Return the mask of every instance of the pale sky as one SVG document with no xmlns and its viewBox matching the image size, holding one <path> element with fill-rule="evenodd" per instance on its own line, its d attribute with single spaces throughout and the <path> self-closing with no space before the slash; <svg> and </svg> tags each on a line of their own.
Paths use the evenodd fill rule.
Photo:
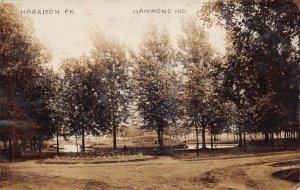
<svg viewBox="0 0 300 190">
<path fill-rule="evenodd" d="M 89 36 L 94 27 L 98 25 L 105 34 L 117 39 L 131 48 L 137 48 L 149 23 L 152 23 L 163 29 L 167 29 L 174 44 L 176 44 L 176 39 L 181 31 L 181 21 L 190 17 L 195 17 L 204 0 L 85 0 L 21 0 L 13 0 L 19 5 L 22 10 L 32 9 L 41 10 L 55 10 L 59 9 L 59 14 L 25 14 L 32 19 L 36 31 L 36 35 L 51 51 L 53 55 L 52 65 L 57 69 L 61 58 L 73 56 L 79 56 L 83 53 L 88 54 L 91 47 Z M 223 55 L 225 52 L 225 44 L 224 40 L 226 32 L 219 28 L 215 27 L 209 30 L 210 40 L 213 46 L 219 50 Z M 141 9 L 164 9 L 171 10 L 171 14 L 159 13 L 152 13 L 137 14 L 133 12 Z M 176 9 L 185 10 L 187 13 L 175 13 Z M 73 10 L 75 14 L 64 13 L 66 9 Z"/>
</svg>

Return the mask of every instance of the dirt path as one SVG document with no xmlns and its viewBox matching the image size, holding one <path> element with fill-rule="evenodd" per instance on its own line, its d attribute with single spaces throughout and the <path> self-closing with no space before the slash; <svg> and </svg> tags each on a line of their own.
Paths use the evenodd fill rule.
<svg viewBox="0 0 300 190">
<path fill-rule="evenodd" d="M 278 162 L 299 160 L 300 156 L 295 152 L 290 152 L 275 155 L 273 154 L 257 157 L 233 158 L 220 159 L 218 158 L 206 160 L 182 160 L 169 157 L 159 157 L 158 159 L 138 162 L 99 164 L 52 165 L 46 164 L 37 164 L 33 161 L 6 164 L 0 163 L 1 173 L 1 185 L 3 189 L 224 189 L 259 189 L 290 190 L 294 188 L 296 184 L 283 180 L 275 179 L 271 174 L 287 166 L 275 167 L 271 165 Z"/>
</svg>

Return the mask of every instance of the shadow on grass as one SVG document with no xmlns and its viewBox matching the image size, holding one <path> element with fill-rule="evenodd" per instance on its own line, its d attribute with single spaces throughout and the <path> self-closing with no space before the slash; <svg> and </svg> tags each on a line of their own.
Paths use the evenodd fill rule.
<svg viewBox="0 0 300 190">
<path fill-rule="evenodd" d="M 287 169 L 274 172 L 272 175 L 274 177 L 279 179 L 286 180 L 296 183 L 299 183 L 300 179 L 299 177 L 300 169 L 300 168 L 290 168 L 292 169 Z"/>
</svg>

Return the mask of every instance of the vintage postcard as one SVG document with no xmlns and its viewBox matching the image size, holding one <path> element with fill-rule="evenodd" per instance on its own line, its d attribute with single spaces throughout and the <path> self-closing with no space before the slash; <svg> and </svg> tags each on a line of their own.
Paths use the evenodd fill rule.
<svg viewBox="0 0 300 190">
<path fill-rule="evenodd" d="M 81 0 L 0 0 L 0 189 L 16 190 L 21 189 L 53 190 L 68 189 L 72 190 L 117 189 L 152 189 L 285 190 L 300 189 L 299 183 L 300 159 L 299 151 L 300 139 L 299 117 L 300 51 L 300 0 Z"/>
</svg>

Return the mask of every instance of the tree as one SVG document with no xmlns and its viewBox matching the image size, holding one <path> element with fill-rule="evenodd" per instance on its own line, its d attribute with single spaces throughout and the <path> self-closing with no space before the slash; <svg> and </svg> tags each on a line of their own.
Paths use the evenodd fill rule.
<svg viewBox="0 0 300 190">
<path fill-rule="evenodd" d="M 299 13 L 299 9 L 293 1 L 285 0 L 287 1 L 246 1 L 242 2 L 218 1 L 206 3 L 202 10 L 202 19 L 210 24 L 213 23 L 212 18 L 216 18 L 226 29 L 228 33 L 228 50 L 227 61 L 229 65 L 228 69 L 225 73 L 225 82 L 224 95 L 230 100 L 235 103 L 237 108 L 240 132 L 240 144 L 241 146 L 242 126 L 245 135 L 245 130 L 252 131 L 260 131 L 264 133 L 267 140 L 269 134 L 280 129 L 285 131 L 289 130 L 289 126 L 299 126 L 299 120 L 297 116 L 299 109 L 299 70 L 299 61 L 300 57 L 299 38 L 300 34 L 299 29 L 300 18 Z M 297 132 L 298 127 L 292 129 Z M 252 126 L 260 126 L 259 128 Z"/>
<path fill-rule="evenodd" d="M 222 78 L 222 64 L 214 55 L 214 51 L 208 41 L 208 34 L 194 18 L 183 23 L 182 27 L 183 33 L 178 42 L 179 47 L 181 51 L 181 59 L 185 69 L 186 82 L 185 87 L 185 102 L 186 112 L 196 129 L 197 141 L 197 150 L 198 148 L 198 128 L 200 124 L 202 128 L 202 148 L 205 149 L 206 147 L 205 139 L 206 127 L 209 122 L 214 126 L 214 118 L 212 114 L 217 110 L 213 109 L 219 104 L 220 105 L 219 91 Z"/>
<path fill-rule="evenodd" d="M 116 143 L 117 131 L 122 127 L 124 127 L 126 122 L 129 115 L 129 111 L 128 109 L 130 102 L 130 91 L 128 71 L 128 61 L 127 61 L 125 48 L 116 41 L 108 38 L 100 31 L 96 31 L 92 36 L 93 49 L 92 50 L 92 55 L 91 57 L 95 68 L 97 68 L 101 73 L 101 77 L 102 87 L 106 89 L 102 93 L 107 102 L 105 106 L 106 114 L 105 119 L 109 125 L 109 130 L 113 132 L 113 149 L 117 149 L 117 141 Z"/>
<path fill-rule="evenodd" d="M 81 136 L 82 142 L 82 152 L 85 152 L 85 136 L 88 134 L 96 135 L 103 134 L 107 134 L 108 124 L 106 119 L 108 113 L 106 109 L 107 100 L 105 94 L 105 89 L 102 80 L 102 75 L 101 70 L 97 69 L 91 62 L 89 57 L 83 55 L 79 58 L 70 58 L 63 61 L 62 67 L 64 70 L 63 88 L 64 88 L 63 96 L 63 100 L 65 103 L 65 110 L 67 117 L 65 121 L 65 124 L 70 135 Z"/>
<path fill-rule="evenodd" d="M 133 56 L 135 62 L 134 75 L 133 77 L 135 82 L 134 87 L 134 91 L 136 96 L 137 108 L 142 119 L 142 129 L 155 130 L 157 133 L 158 148 L 163 149 L 163 133 L 165 128 L 175 126 L 179 115 L 178 95 L 179 91 L 177 78 L 174 67 L 175 60 L 174 53 L 168 34 L 165 32 L 159 32 L 153 25 L 145 35 L 137 54 Z"/>
<path fill-rule="evenodd" d="M 23 137 L 30 138 L 36 138 L 37 136 L 41 139 L 50 137 L 46 128 L 45 121 L 45 117 L 40 118 L 39 115 L 30 114 L 34 112 L 39 112 L 42 101 L 47 97 L 47 93 L 43 90 L 48 89 L 44 82 L 48 81 L 47 76 L 42 75 L 46 73 L 45 71 L 44 64 L 50 60 L 50 54 L 34 36 L 34 30 L 28 19 L 22 16 L 20 10 L 10 3 L 2 3 L 0 6 L 0 23 L 1 25 L 0 34 L 0 90 L 1 96 L 0 101 L 2 106 L 7 108 L 5 112 L 1 112 L 0 120 L 9 120 L 14 123 L 11 127 L 9 142 L 12 144 L 13 153 L 17 142 L 15 138 L 15 132 L 19 130 L 27 133 L 22 135 L 22 144 L 24 140 Z M 35 105 L 40 104 L 40 107 Z"/>
<path fill-rule="evenodd" d="M 57 76 L 53 70 L 45 68 L 40 67 L 36 67 L 34 72 L 32 72 L 29 80 L 33 82 L 28 84 L 24 88 L 26 92 L 24 92 L 25 96 L 20 104 L 31 119 L 36 123 L 38 136 L 33 139 L 34 141 L 38 140 L 39 144 L 39 151 L 41 152 L 42 141 L 45 140 L 51 139 L 56 132 L 55 126 L 50 124 L 52 124 L 52 116 L 55 111 L 49 104 L 56 94 Z"/>
<path fill-rule="evenodd" d="M 67 102 L 68 101 L 64 101 L 64 98 L 67 97 L 64 93 L 67 91 L 65 89 L 64 91 L 63 81 L 64 83 L 63 77 L 58 74 L 53 74 L 53 79 L 52 88 L 53 88 L 51 96 L 47 99 L 46 104 L 46 108 L 50 110 L 50 112 L 46 113 L 49 115 L 50 119 L 48 126 L 50 126 L 52 131 L 54 130 L 56 134 L 57 148 L 56 146 L 57 152 L 58 155 L 59 153 L 59 148 L 60 150 L 59 143 L 59 137 L 62 136 L 66 139 L 69 134 L 67 132 L 67 128 L 66 126 L 69 120 L 66 107 L 67 108 L 68 107 Z"/>
</svg>

